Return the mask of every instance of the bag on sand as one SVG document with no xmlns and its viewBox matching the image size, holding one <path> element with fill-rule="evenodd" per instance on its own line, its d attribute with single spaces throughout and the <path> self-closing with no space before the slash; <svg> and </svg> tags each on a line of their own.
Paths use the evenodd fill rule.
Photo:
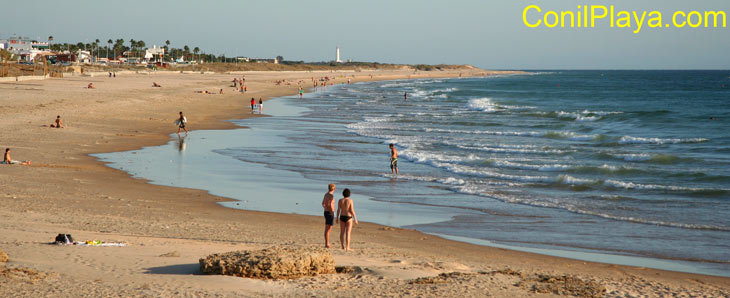
<svg viewBox="0 0 730 298">
<path fill-rule="evenodd" d="M 73 240 L 72 236 L 69 234 L 58 234 L 55 239 L 55 243 L 58 244 L 73 244 L 74 241 Z"/>
</svg>

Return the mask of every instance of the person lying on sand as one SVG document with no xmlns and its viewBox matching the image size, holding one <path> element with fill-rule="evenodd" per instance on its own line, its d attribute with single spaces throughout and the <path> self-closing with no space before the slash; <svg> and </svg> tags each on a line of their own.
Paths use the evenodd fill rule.
<svg viewBox="0 0 730 298">
<path fill-rule="evenodd" d="M 31 161 L 30 160 L 22 161 L 17 161 L 13 160 L 10 154 L 11 149 L 10 148 L 6 148 L 6 150 L 4 154 L 4 158 L 2 162 L 2 164 L 6 164 L 10 165 L 11 164 L 30 165 L 31 163 Z"/>
<path fill-rule="evenodd" d="M 154 81 L 152 87 L 162 87 L 162 86 L 155 82 Z"/>
<path fill-rule="evenodd" d="M 89 83 L 87 86 L 88 89 L 95 89 L 95 85 L 94 87 L 93 83 Z"/>
<path fill-rule="evenodd" d="M 62 118 L 61 120 L 60 116 L 59 114 L 55 120 L 55 123 L 50 125 L 51 128 L 64 128 Z"/>
</svg>

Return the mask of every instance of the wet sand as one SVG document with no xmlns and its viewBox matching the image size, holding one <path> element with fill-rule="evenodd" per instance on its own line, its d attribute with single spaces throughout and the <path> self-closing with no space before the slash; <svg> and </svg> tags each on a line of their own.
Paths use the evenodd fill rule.
<svg viewBox="0 0 730 298">
<path fill-rule="evenodd" d="M 246 73 L 248 93 L 239 95 L 230 86 L 233 74 L 190 74 L 168 73 L 120 75 L 116 78 L 98 77 L 80 77 L 0 84 L 0 147 L 12 147 L 14 160 L 33 160 L 33 166 L 1 166 L 0 171 L 0 233 L 4 236 L 0 248 L 11 257 L 5 268 L 26 268 L 33 271 L 0 274 L 0 296 L 176 296 L 382 296 L 555 296 L 555 292 L 542 293 L 534 274 L 557 276 L 570 275 L 605 286 L 610 297 L 727 296 L 730 291 L 730 279 L 726 278 L 579 261 L 461 243 L 413 231 L 362 223 L 353 232 L 353 253 L 332 249 L 337 265 L 358 266 L 360 271 L 284 281 L 262 281 L 231 277 L 198 275 L 198 259 L 212 253 L 232 250 L 265 248 L 274 245 L 321 246 L 323 225 L 321 217 L 238 210 L 223 207 L 216 203 L 229 200 L 199 190 L 153 185 L 106 166 L 87 154 L 129 150 L 165 144 L 177 129 L 172 123 L 179 111 L 185 112 L 191 130 L 235 128 L 228 120 L 260 116 L 250 114 L 250 97 L 265 99 L 297 93 L 296 81 L 303 80 L 305 89 L 311 86 L 310 77 L 339 76 L 335 83 L 344 83 L 343 73 L 277 72 Z M 57 233 L 70 233 L 78 240 L 98 239 L 107 242 L 127 242 L 127 247 L 86 247 L 49 245 Z M 376 80 L 407 78 L 412 71 L 371 73 Z M 450 272 L 466 272 L 424 282 L 413 282 L 416 277 L 431 277 Z M 458 76 L 459 72 L 419 72 L 422 77 Z M 57 129 L 48 128 L 57 115 L 61 115 L 67 128 Z M 225 95 L 197 94 L 197 90 L 216 90 L 225 89 Z M 371 79 L 368 72 L 352 73 L 357 81 Z M 292 85 L 275 85 L 274 80 L 285 79 L 295 81 Z M 83 88 L 92 81 L 97 89 Z M 164 87 L 152 88 L 153 80 Z"/>
</svg>

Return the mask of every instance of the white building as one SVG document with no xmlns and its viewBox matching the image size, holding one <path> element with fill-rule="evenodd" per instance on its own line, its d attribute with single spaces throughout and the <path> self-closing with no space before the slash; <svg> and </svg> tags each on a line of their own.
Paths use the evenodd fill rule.
<svg viewBox="0 0 730 298">
<path fill-rule="evenodd" d="M 160 47 L 161 48 L 156 47 L 156 45 L 153 45 L 153 48 L 150 48 L 146 49 L 144 57 L 147 61 L 157 58 L 161 60 L 163 57 L 165 53 L 165 49 Z"/>
<path fill-rule="evenodd" d="M 335 62 L 340 63 L 344 62 L 340 59 L 340 48 L 338 47 L 336 47 L 336 57 Z"/>
<path fill-rule="evenodd" d="M 76 55 L 77 61 L 80 63 L 91 63 L 91 53 L 90 51 L 86 51 L 79 49 L 78 51 L 77 49 Z"/>
</svg>

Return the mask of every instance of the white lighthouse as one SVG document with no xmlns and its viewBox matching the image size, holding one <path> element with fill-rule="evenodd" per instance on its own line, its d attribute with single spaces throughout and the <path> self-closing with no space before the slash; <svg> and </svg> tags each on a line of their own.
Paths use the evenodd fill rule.
<svg viewBox="0 0 730 298">
<path fill-rule="evenodd" d="M 336 58 L 335 62 L 340 63 L 344 62 L 340 59 L 340 48 L 338 47 L 336 47 Z"/>
</svg>

